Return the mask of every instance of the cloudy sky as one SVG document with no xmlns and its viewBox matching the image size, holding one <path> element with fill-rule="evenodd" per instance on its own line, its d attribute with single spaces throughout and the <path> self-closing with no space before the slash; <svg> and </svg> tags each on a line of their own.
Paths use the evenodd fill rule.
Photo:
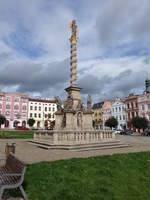
<svg viewBox="0 0 150 200">
<path fill-rule="evenodd" d="M 79 35 L 77 51 L 78 63 L 77 67 L 78 77 L 78 85 L 84 89 L 82 91 L 84 99 L 90 93 L 94 102 L 119 96 L 124 97 L 132 92 L 140 93 L 144 90 L 145 79 L 150 77 L 150 0 L 78 0 L 74 1 L 68 0 L 4 0 L 0 0 L 0 90 L 9 91 L 26 92 L 32 96 L 39 96 L 52 98 L 58 94 L 61 98 L 65 98 L 64 88 L 69 86 L 69 64 L 70 48 L 69 39 L 70 35 L 69 24 L 72 19 L 76 19 L 78 24 Z"/>
</svg>

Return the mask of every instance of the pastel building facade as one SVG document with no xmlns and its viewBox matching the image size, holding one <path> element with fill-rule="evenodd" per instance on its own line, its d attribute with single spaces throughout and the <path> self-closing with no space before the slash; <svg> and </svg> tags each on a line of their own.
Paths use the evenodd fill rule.
<svg viewBox="0 0 150 200">
<path fill-rule="evenodd" d="M 121 129 L 125 129 L 127 125 L 126 118 L 125 103 L 119 98 L 115 99 L 117 100 L 112 104 L 112 116 L 116 118 L 118 122 L 118 127 L 116 128 Z"/>
<path fill-rule="evenodd" d="M 138 99 L 138 103 L 139 115 L 141 117 L 146 117 L 150 122 L 150 94 L 142 94 L 144 95 L 139 95 Z"/>
<path fill-rule="evenodd" d="M 142 94 L 138 96 L 138 100 L 136 101 L 138 101 L 138 105 L 139 115 L 140 117 L 144 117 L 148 119 L 147 120 L 149 121 L 149 127 L 150 125 L 150 80 L 146 80 L 145 82 L 146 86 L 146 89 L 143 94 Z"/>
<path fill-rule="evenodd" d="M 103 108 L 102 110 L 104 102 L 101 102 L 93 104 L 93 108 L 92 106 L 93 111 L 93 115 L 94 127 L 97 129 L 102 129 L 103 127 L 103 116 L 102 118 L 103 114 Z"/>
<path fill-rule="evenodd" d="M 112 105 L 114 101 L 110 100 L 106 100 L 106 102 L 105 100 L 102 108 L 103 112 L 102 114 L 103 124 L 103 128 L 107 128 L 105 127 L 105 123 L 112 115 Z"/>
<path fill-rule="evenodd" d="M 131 122 L 134 117 L 139 116 L 139 112 L 138 99 L 139 95 L 129 94 L 129 96 L 125 98 L 126 113 L 127 127 L 128 128 L 133 128 Z"/>
<path fill-rule="evenodd" d="M 57 111 L 57 107 L 56 102 L 55 100 L 45 99 L 29 98 L 28 116 L 28 118 L 33 118 L 35 121 L 34 128 L 39 129 L 44 129 L 50 127 L 51 123 L 55 121 L 55 112 Z"/>
<path fill-rule="evenodd" d="M 0 91 L 0 114 L 5 116 L 6 117 L 6 121 L 4 125 L 2 125 L 2 128 L 16 128 L 14 127 L 19 126 L 26 127 L 27 126 L 28 114 L 28 105 L 29 99 L 27 94 L 15 93 L 4 92 Z"/>
</svg>

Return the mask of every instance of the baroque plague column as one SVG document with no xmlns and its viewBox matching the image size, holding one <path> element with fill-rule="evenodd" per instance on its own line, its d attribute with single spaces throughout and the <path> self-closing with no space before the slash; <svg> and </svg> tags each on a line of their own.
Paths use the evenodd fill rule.
<svg viewBox="0 0 150 200">
<path fill-rule="evenodd" d="M 88 96 L 87 105 L 87 107 L 83 106 L 80 93 L 81 88 L 78 87 L 76 81 L 76 72 L 77 64 L 76 53 L 77 47 L 76 49 L 77 41 L 77 25 L 75 20 L 73 20 L 70 25 L 71 30 L 71 34 L 70 41 L 71 46 L 70 67 L 70 85 L 69 87 L 65 89 L 68 95 L 67 94 L 67 99 L 64 103 L 64 107 L 62 109 L 61 101 L 59 97 L 56 98 L 57 103 L 58 107 L 58 112 L 54 113 L 56 114 L 56 130 L 63 130 L 61 129 L 70 130 L 91 130 L 93 129 L 92 124 L 92 113 L 91 98 L 92 97 Z"/>
<path fill-rule="evenodd" d="M 57 112 L 55 112 L 56 119 L 55 123 L 55 127 L 53 131 L 47 130 L 36 131 L 34 135 L 34 142 L 39 143 L 36 141 L 42 142 L 50 143 L 50 145 L 56 145 L 59 149 L 59 144 L 64 145 L 64 149 L 68 147 L 66 145 L 71 145 L 94 143 L 98 143 L 104 140 L 108 141 L 114 139 L 115 137 L 114 133 L 110 129 L 109 131 L 101 130 L 93 130 L 92 116 L 93 112 L 92 109 L 92 102 L 89 94 L 87 98 L 87 103 L 86 107 L 82 102 L 81 95 L 80 93 L 81 89 L 76 83 L 77 75 L 76 71 L 77 67 L 77 60 L 76 56 L 77 48 L 76 49 L 77 43 L 77 25 L 75 20 L 73 20 L 70 25 L 71 31 L 70 44 L 71 48 L 70 63 L 70 86 L 64 90 L 67 92 L 67 97 L 63 104 L 61 100 L 57 95 L 56 99 L 57 107 Z"/>
</svg>

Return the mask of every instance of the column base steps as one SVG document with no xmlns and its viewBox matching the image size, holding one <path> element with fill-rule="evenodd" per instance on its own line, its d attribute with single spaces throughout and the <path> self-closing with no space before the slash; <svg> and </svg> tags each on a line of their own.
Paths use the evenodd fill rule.
<svg viewBox="0 0 150 200">
<path fill-rule="evenodd" d="M 47 149 L 47 150 L 51 149 L 60 150 L 65 150 L 78 151 L 82 151 L 99 150 L 109 149 L 120 148 L 127 148 L 132 146 L 129 144 L 124 143 L 120 142 L 120 140 L 105 141 L 101 141 L 98 143 L 94 143 L 78 144 L 57 144 L 59 145 L 47 143 L 46 141 L 30 140 L 28 142 L 40 148 Z"/>
</svg>

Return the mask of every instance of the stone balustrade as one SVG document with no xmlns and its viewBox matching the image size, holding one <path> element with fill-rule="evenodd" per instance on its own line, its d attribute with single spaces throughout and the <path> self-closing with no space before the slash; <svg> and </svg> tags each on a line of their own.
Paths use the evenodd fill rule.
<svg viewBox="0 0 150 200">
<path fill-rule="evenodd" d="M 114 131 L 108 130 L 73 130 L 75 131 L 67 130 L 60 131 L 52 130 L 39 130 L 34 132 L 34 140 L 38 140 L 45 141 L 48 143 L 55 144 L 73 144 L 96 143 L 102 141 L 109 141 L 115 139 L 115 135 Z"/>
</svg>

